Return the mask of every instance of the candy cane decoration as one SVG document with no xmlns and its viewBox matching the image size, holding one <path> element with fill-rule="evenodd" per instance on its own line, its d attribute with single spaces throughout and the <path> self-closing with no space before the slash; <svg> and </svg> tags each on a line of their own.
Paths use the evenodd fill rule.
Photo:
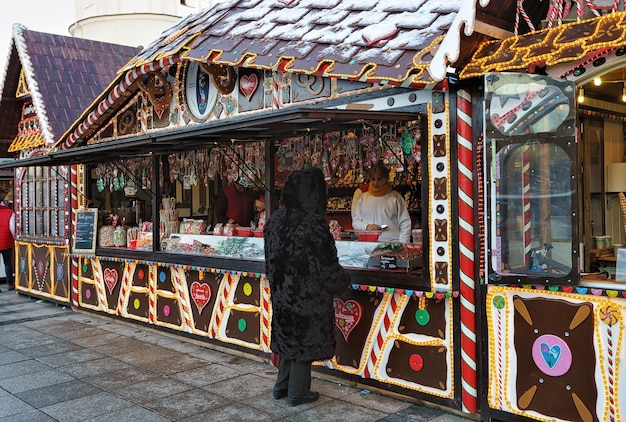
<svg viewBox="0 0 626 422">
<path fill-rule="evenodd" d="M 155 325 L 157 318 L 157 311 L 156 307 L 157 293 L 157 286 L 156 288 L 157 281 L 157 274 L 159 270 L 157 266 L 150 266 L 148 273 L 148 284 L 149 292 L 148 296 L 149 304 L 149 311 L 148 309 L 149 321 Z"/>
<path fill-rule="evenodd" d="M 477 413 L 477 384 L 476 361 L 477 354 L 476 339 L 475 302 L 475 257 L 474 208 L 473 193 L 474 189 L 473 178 L 473 163 L 475 162 L 472 145 L 472 133 L 471 94 L 465 90 L 459 90 L 457 96 L 458 161 L 459 161 L 458 175 L 460 266 L 460 286 L 461 306 L 460 310 L 462 361 L 461 369 L 462 385 L 462 398 L 463 410 L 470 413 Z"/>
<path fill-rule="evenodd" d="M 372 343 L 372 347 L 370 351 L 370 357 L 367 361 L 364 371 L 365 378 L 370 378 L 375 372 L 375 368 L 383 347 L 385 340 L 388 336 L 389 330 L 398 306 L 396 300 L 395 294 L 391 293 L 385 293 L 385 297 L 387 297 L 388 302 L 384 307 L 384 311 L 385 313 L 382 319 L 382 323 L 379 327 L 376 337 L 376 340 Z"/>
<path fill-rule="evenodd" d="M 524 146 L 522 156 L 522 187 L 523 215 L 522 213 L 524 248 L 525 264 L 528 265 L 531 249 L 531 210 L 530 201 L 531 197 L 530 186 L 531 182 L 530 161 L 530 146 Z"/>
<path fill-rule="evenodd" d="M 230 292 L 233 286 L 234 282 L 235 276 L 228 273 L 222 278 L 220 289 L 221 293 L 219 296 L 219 302 L 213 317 L 212 320 L 210 332 L 212 338 L 217 338 L 217 335 L 230 296 Z"/>
<path fill-rule="evenodd" d="M 192 332 L 194 327 L 193 322 L 192 312 L 190 308 L 190 299 L 187 285 L 185 279 L 183 268 L 179 268 L 174 271 L 173 276 L 174 285 L 180 306 L 182 319 L 184 324 L 182 328 L 185 331 Z"/>
<path fill-rule="evenodd" d="M 269 284 L 264 277 L 259 280 L 261 289 L 261 338 L 262 345 L 263 350 L 269 352 L 270 350 L 271 328 L 270 322 L 271 320 L 271 300 L 270 293 Z"/>
<path fill-rule="evenodd" d="M 280 80 L 282 77 L 281 73 L 277 72 L 273 75 L 272 83 L 273 87 L 272 91 L 273 93 L 273 99 L 272 106 L 273 104 L 273 109 L 279 109 L 281 108 L 280 99 L 280 92 L 281 84 Z"/>
<path fill-rule="evenodd" d="M 617 372 L 619 365 L 616 365 L 614 350 L 619 350 L 619 347 L 614 348 L 614 341 L 613 326 L 620 322 L 620 312 L 618 308 L 612 304 L 608 303 L 600 307 L 599 312 L 600 320 L 606 325 L 607 357 L 605 362 L 607 374 L 606 380 L 609 392 L 608 401 L 609 421 L 614 422 L 618 420 L 615 405 L 615 399 L 617 386 L 614 384 L 617 377 Z M 621 334 L 621 330 L 617 328 L 618 338 L 619 345 L 619 338 Z"/>
<path fill-rule="evenodd" d="M 128 294 L 130 290 L 132 284 L 132 280 L 136 266 L 136 262 L 126 262 L 126 267 L 123 275 L 118 298 L 118 303 L 116 311 L 117 315 L 119 316 L 123 315 L 126 308 L 128 298 Z"/>
<path fill-rule="evenodd" d="M 70 189 L 71 201 L 72 223 L 72 231 L 71 236 L 75 238 L 76 222 L 76 211 L 78 208 L 78 194 L 77 196 L 78 183 L 77 166 L 70 166 Z M 77 310 L 79 306 L 78 267 L 80 264 L 80 260 L 76 258 L 71 258 L 71 305 L 72 309 Z"/>
<path fill-rule="evenodd" d="M 96 259 L 92 259 L 92 268 L 94 280 L 94 284 L 97 292 L 99 308 L 103 311 L 107 312 L 107 299 L 104 284 L 102 267 L 100 261 Z"/>
<path fill-rule="evenodd" d="M 514 33 L 516 36 L 519 34 L 519 30 L 520 14 L 524 19 L 524 20 L 529 27 L 531 31 L 535 31 L 535 28 L 531 20 L 527 14 L 523 6 L 523 0 L 517 0 L 516 11 L 515 23 L 514 28 Z"/>
</svg>

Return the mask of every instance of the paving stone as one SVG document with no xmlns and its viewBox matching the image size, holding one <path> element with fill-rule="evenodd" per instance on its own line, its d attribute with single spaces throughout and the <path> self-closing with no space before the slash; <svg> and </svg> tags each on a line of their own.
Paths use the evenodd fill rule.
<svg viewBox="0 0 626 422">
<path fill-rule="evenodd" d="M 27 356 L 20 352 L 17 352 L 4 348 L 5 350 L 0 353 L 0 366 L 5 364 L 14 363 L 22 361 L 29 360 L 31 357 Z"/>
<path fill-rule="evenodd" d="M 186 418 L 180 419 L 180 422 L 222 422 L 226 421 L 249 422 L 258 422 L 271 421 L 275 419 L 270 415 L 265 414 L 256 409 L 237 403 Z"/>
<path fill-rule="evenodd" d="M 244 373 L 229 367 L 218 364 L 207 364 L 205 361 L 205 366 L 181 372 L 171 375 L 171 377 L 195 387 L 200 387 L 240 376 Z"/>
<path fill-rule="evenodd" d="M 51 366 L 56 368 L 65 366 L 76 363 L 93 360 L 102 359 L 105 355 L 94 350 L 81 348 L 81 349 L 70 351 L 63 353 L 59 353 L 47 356 L 42 356 L 37 359 Z"/>
<path fill-rule="evenodd" d="M 165 422 L 172 421 L 172 419 L 140 406 L 133 405 L 127 408 L 120 409 L 95 417 L 89 419 L 90 422 L 110 422 L 114 421 L 118 422 L 122 421 L 135 422 L 143 421 L 156 422 Z"/>
<path fill-rule="evenodd" d="M 94 376 L 90 376 L 83 379 L 84 381 L 97 386 L 108 391 L 115 392 L 127 387 L 127 386 L 153 379 L 159 376 L 153 372 L 131 367 L 126 368 L 128 369 L 119 370 L 115 370 L 108 372 L 103 372 Z"/>
<path fill-rule="evenodd" d="M 73 380 L 75 379 L 71 376 L 60 371 L 50 370 L 43 370 L 14 377 L 0 380 L 0 387 L 14 394 L 38 388 L 57 384 Z"/>
<path fill-rule="evenodd" d="M 132 401 L 143 405 L 150 402 L 154 401 L 155 399 L 193 389 L 189 385 L 164 377 L 157 377 L 144 382 L 134 383 L 130 383 L 124 388 L 116 391 L 117 394 Z"/>
<path fill-rule="evenodd" d="M 28 374 L 33 372 L 37 372 L 50 369 L 50 367 L 44 363 L 33 359 L 27 359 L 29 360 L 24 360 L 6 364 L 0 366 L 0 380 L 8 378 L 13 378 L 17 376 Z"/>
<path fill-rule="evenodd" d="M 110 357 L 105 357 L 103 358 L 80 362 L 76 362 L 60 367 L 60 370 L 75 377 L 80 379 L 104 373 L 125 369 L 127 370 L 133 367 L 126 363 Z"/>
<path fill-rule="evenodd" d="M 89 420 L 97 416 L 106 415 L 116 410 L 132 407 L 132 403 L 114 395 L 106 392 L 101 392 L 96 394 L 83 397 L 49 406 L 44 407 L 39 410 L 61 422 L 76 422 L 85 420 Z"/>
<path fill-rule="evenodd" d="M 289 422 L 306 422 L 310 421 L 323 422 L 334 422 L 339 421 L 346 422 L 372 422 L 377 421 L 385 417 L 385 413 L 367 408 L 353 406 L 349 403 L 341 400 L 330 400 L 325 403 L 316 404 L 317 402 L 296 407 L 304 409 L 300 412 L 289 415 Z"/>
<path fill-rule="evenodd" d="M 4 417 L 0 417 L 0 422 L 57 422 L 57 420 L 36 409 L 30 409 L 32 410 L 23 411 L 19 413 Z"/>
<path fill-rule="evenodd" d="M 0 400 L 0 417 L 10 417 L 21 413 L 30 411 L 35 409 L 31 405 L 14 396 L 10 395 L 3 395 Z"/>
<path fill-rule="evenodd" d="M 102 390 L 94 386 L 78 380 L 65 382 L 22 392 L 15 395 L 17 397 L 36 408 L 40 408 L 86 396 L 95 394 L 101 392 Z"/>
<path fill-rule="evenodd" d="M 253 374 L 245 374 L 238 377 L 225 380 L 202 387 L 204 389 L 224 397 L 237 401 L 244 401 L 248 398 L 262 394 L 266 394 L 270 398 L 272 393 L 274 382 L 262 377 L 257 376 Z"/>
<path fill-rule="evenodd" d="M 229 400 L 212 393 L 199 389 L 195 389 L 180 393 L 169 395 L 145 404 L 145 406 L 159 413 L 167 416 L 175 420 L 205 412 L 225 406 L 229 404 Z"/>
</svg>

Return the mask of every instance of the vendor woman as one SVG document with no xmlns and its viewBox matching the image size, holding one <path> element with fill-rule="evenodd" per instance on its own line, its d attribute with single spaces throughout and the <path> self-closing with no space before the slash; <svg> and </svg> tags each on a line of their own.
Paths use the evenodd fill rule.
<svg viewBox="0 0 626 422">
<path fill-rule="evenodd" d="M 254 217 L 253 207 L 254 199 L 254 195 L 253 190 L 249 189 L 247 181 L 241 177 L 221 190 L 218 195 L 215 207 L 215 212 L 217 223 L 227 223 L 232 222 L 240 226 L 246 227 L 249 226 Z"/>
<path fill-rule="evenodd" d="M 393 190 L 389 180 L 389 169 L 379 160 L 369 171 L 369 189 L 361 195 L 356 204 L 352 222 L 354 230 L 381 230 L 382 226 L 387 226 L 382 232 L 378 239 L 379 242 L 396 242 L 409 243 L 411 234 L 411 219 L 403 197 L 398 192 Z"/>
</svg>

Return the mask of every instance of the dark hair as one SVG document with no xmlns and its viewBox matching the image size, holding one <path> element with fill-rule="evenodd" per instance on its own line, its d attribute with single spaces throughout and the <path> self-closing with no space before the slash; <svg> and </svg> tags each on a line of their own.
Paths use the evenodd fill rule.
<svg viewBox="0 0 626 422">
<path fill-rule="evenodd" d="M 380 160 L 374 164 L 370 169 L 369 174 L 370 180 L 374 174 L 380 174 L 388 179 L 389 177 L 390 172 L 389 168 L 386 167 L 382 160 Z"/>
</svg>

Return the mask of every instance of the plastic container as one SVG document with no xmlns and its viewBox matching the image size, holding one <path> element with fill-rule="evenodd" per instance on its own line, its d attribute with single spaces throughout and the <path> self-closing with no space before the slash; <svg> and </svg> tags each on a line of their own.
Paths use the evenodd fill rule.
<svg viewBox="0 0 626 422">
<path fill-rule="evenodd" d="M 354 230 L 355 233 L 358 241 L 377 241 L 379 237 L 382 232 L 382 230 Z"/>
<path fill-rule="evenodd" d="M 594 239 L 596 248 L 599 249 L 611 248 L 612 246 L 612 236 L 595 236 Z"/>
<path fill-rule="evenodd" d="M 236 235 L 238 236 L 245 237 L 249 237 L 252 235 L 252 231 L 251 227 L 236 227 Z"/>
</svg>

